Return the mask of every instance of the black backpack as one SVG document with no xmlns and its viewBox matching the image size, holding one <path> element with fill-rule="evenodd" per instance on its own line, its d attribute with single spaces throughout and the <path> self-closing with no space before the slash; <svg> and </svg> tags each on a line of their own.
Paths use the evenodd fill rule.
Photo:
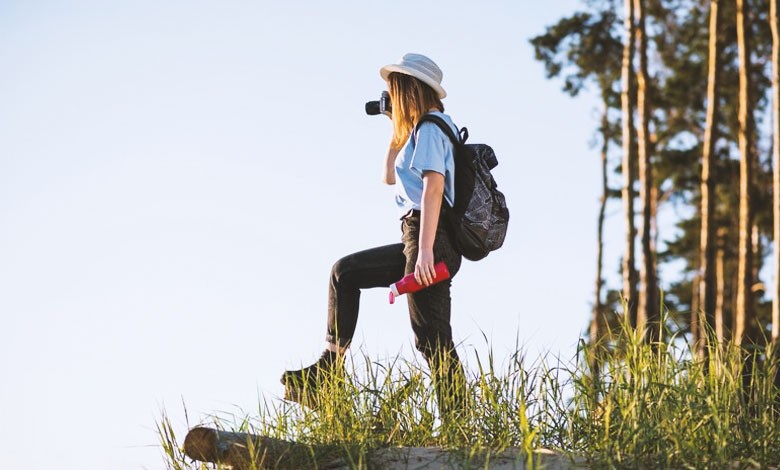
<svg viewBox="0 0 780 470">
<path fill-rule="evenodd" d="M 455 193 L 454 206 L 446 210 L 456 245 L 461 254 L 469 260 L 476 261 L 485 257 L 492 251 L 501 247 L 506 236 L 509 214 L 504 195 L 499 191 L 490 170 L 497 166 L 498 162 L 495 154 L 490 146 L 483 144 L 465 144 L 468 137 L 468 131 L 464 126 L 457 136 L 448 123 L 438 116 L 429 114 L 421 118 L 415 128 L 415 133 L 424 122 L 433 122 L 451 139 L 454 149 L 455 171 Z"/>
</svg>

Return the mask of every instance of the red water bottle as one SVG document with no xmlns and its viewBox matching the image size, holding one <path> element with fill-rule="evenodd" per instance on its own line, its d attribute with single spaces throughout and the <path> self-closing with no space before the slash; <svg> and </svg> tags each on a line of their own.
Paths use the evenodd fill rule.
<svg viewBox="0 0 780 470">
<path fill-rule="evenodd" d="M 395 283 L 390 285 L 389 301 L 392 305 L 396 297 L 408 293 L 416 292 L 426 287 L 426 286 L 419 284 L 414 277 L 414 273 L 410 273 Z M 450 274 L 446 265 L 442 260 L 434 265 L 435 275 L 432 284 L 434 284 L 445 280 L 449 278 Z"/>
</svg>

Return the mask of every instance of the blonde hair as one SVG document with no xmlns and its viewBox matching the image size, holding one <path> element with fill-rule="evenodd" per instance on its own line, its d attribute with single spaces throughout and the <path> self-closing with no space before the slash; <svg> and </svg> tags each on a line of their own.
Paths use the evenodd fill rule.
<svg viewBox="0 0 780 470">
<path fill-rule="evenodd" d="M 433 88 L 414 77 L 393 71 L 388 78 L 388 83 L 392 109 L 392 119 L 394 131 L 391 146 L 396 149 L 400 149 L 406 142 L 419 119 L 433 108 L 444 111 L 444 106 Z"/>
</svg>

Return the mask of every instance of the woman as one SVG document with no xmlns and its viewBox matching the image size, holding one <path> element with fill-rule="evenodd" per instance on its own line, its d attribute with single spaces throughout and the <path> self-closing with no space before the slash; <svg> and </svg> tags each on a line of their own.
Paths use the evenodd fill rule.
<svg viewBox="0 0 780 470">
<path fill-rule="evenodd" d="M 316 363 L 304 369 L 285 372 L 282 379 L 288 399 L 311 404 L 329 374 L 342 371 L 344 353 L 349 346 L 356 327 L 361 289 L 388 286 L 412 271 L 417 282 L 428 287 L 407 296 L 416 347 L 424 356 L 431 368 L 439 396 L 440 408 L 450 408 L 443 401 L 443 391 L 463 382 L 463 371 L 454 347 L 450 322 L 450 280 L 432 284 L 435 262 L 444 261 L 451 275 L 455 275 L 461 266 L 461 256 L 456 250 L 443 216 L 454 201 L 454 159 L 452 142 L 434 123 L 426 122 L 415 131 L 418 120 L 427 113 L 434 113 L 443 118 L 457 134 L 458 130 L 444 110 L 441 100 L 447 95 L 441 84 L 442 72 L 432 60 L 420 54 L 406 54 L 398 63 L 387 65 L 380 70 L 380 75 L 387 81 L 392 110 L 393 136 L 385 161 L 382 181 L 397 188 L 395 197 L 402 220 L 402 242 L 354 253 L 339 260 L 333 267 L 330 279 L 326 350 Z"/>
</svg>

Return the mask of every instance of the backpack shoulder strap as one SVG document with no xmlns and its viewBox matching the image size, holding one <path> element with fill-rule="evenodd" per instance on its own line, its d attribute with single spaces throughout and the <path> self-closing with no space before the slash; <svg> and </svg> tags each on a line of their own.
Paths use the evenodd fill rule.
<svg viewBox="0 0 780 470">
<path fill-rule="evenodd" d="M 449 124 L 441 117 L 433 114 L 426 114 L 420 118 L 414 129 L 415 134 L 422 124 L 426 122 L 431 122 L 437 125 L 448 137 L 455 146 L 465 143 L 468 136 L 468 132 L 466 128 L 462 129 L 459 134 L 455 134 Z"/>
</svg>

